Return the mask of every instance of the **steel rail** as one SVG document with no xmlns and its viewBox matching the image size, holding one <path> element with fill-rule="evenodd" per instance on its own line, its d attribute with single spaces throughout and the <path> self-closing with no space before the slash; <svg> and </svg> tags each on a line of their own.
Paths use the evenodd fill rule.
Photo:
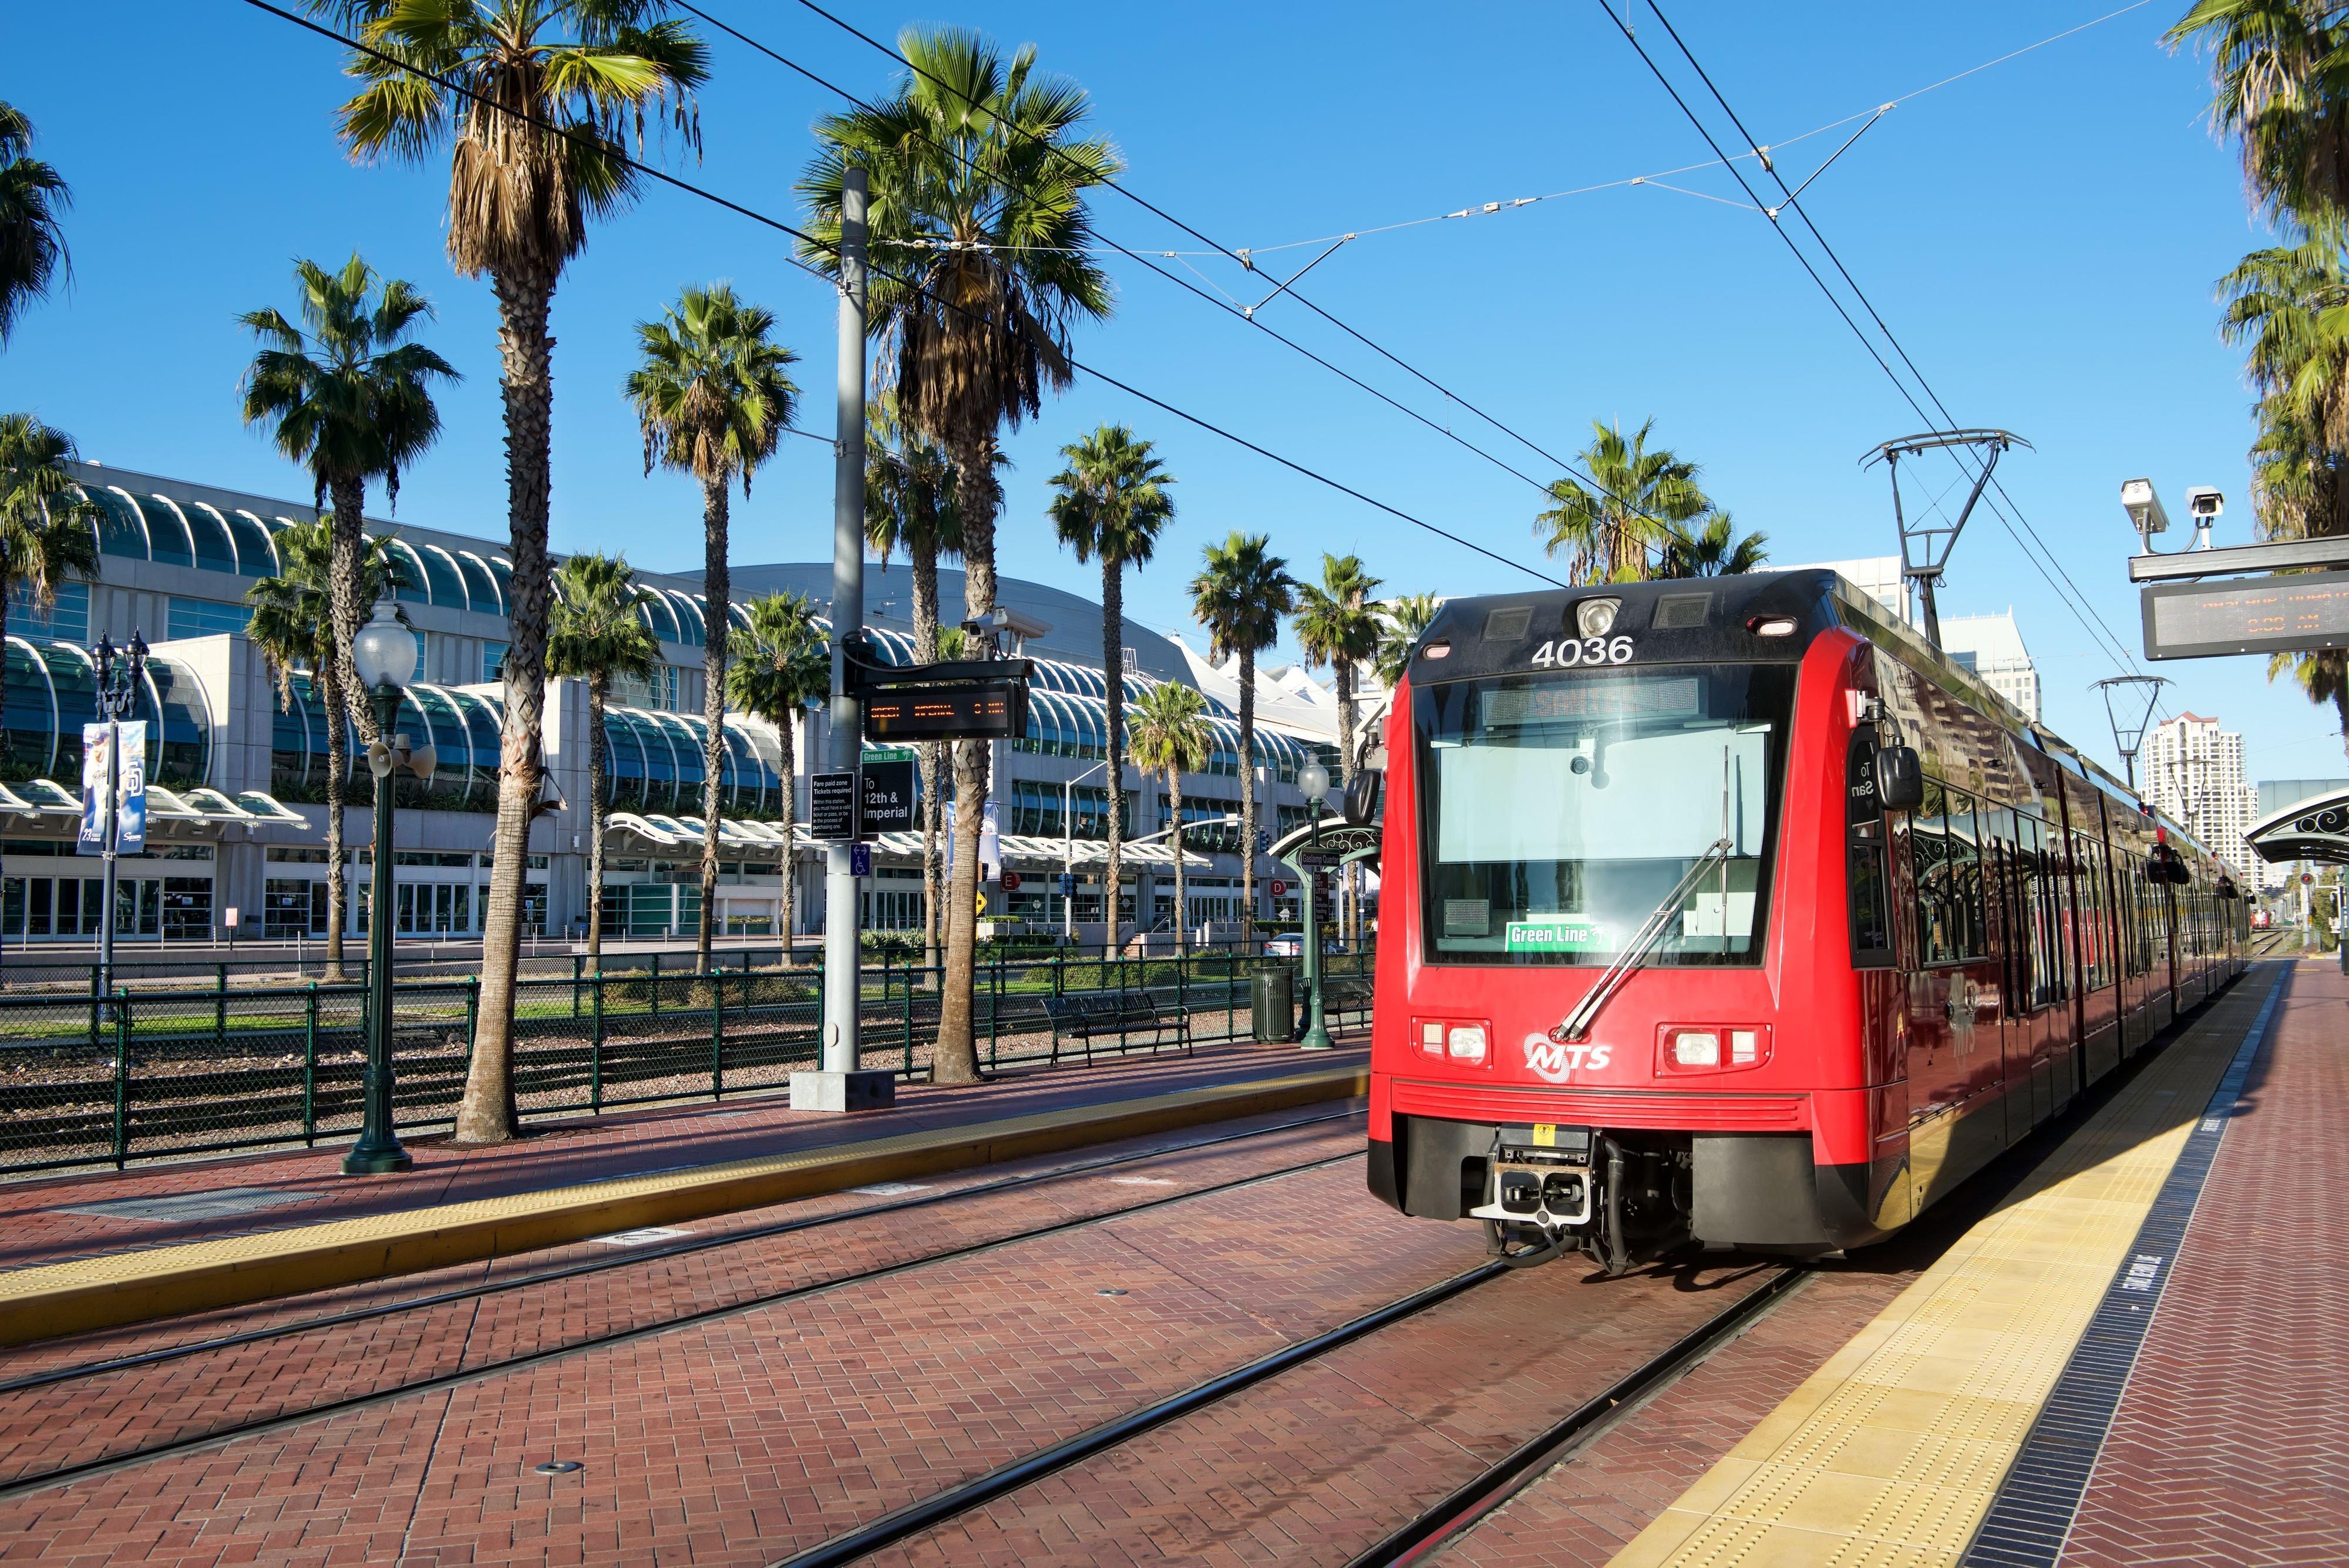
<svg viewBox="0 0 2349 1568">
<path fill-rule="evenodd" d="M 1350 1559 L 1347 1568 L 1382 1568 L 1418 1562 L 1444 1548 L 1557 1463 L 1601 1436 L 1637 1402 L 1669 1386 L 1772 1309 L 1813 1274 L 1806 1266 L 1785 1266 L 1770 1280 L 1515 1449 L 1375 1545 Z"/>
<path fill-rule="evenodd" d="M 78 1483 L 145 1464 L 387 1404 L 412 1396 L 460 1386 L 698 1325 L 1124 1219 L 1180 1203 L 1241 1189 L 1361 1158 L 1360 1152 L 1349 1152 L 1147 1200 L 1102 1214 L 1076 1217 L 895 1262 L 772 1292 L 511 1356 L 479 1366 L 461 1368 L 256 1419 L 236 1423 L 113 1455 L 64 1466 L 0 1482 L 0 1501 Z"/>
<path fill-rule="evenodd" d="M 1512 1272 L 1505 1263 L 1490 1262 L 1425 1288 L 1303 1341 L 1281 1348 L 1184 1391 L 1092 1428 L 957 1485 L 903 1505 L 853 1531 L 776 1561 L 770 1568 L 837 1568 L 988 1503 L 1069 1466 L 1123 1444 L 1160 1426 L 1220 1402 L 1253 1386 Z"/>
<path fill-rule="evenodd" d="M 1019 1188 L 1362 1115 L 1347 1110 L 1231 1134 L 999 1179 L 943 1192 L 778 1222 L 666 1246 L 647 1248 L 517 1276 L 108 1359 L 58 1367 L 0 1382 L 2 1396 L 272 1340 L 371 1320 L 408 1311 L 447 1304 L 826 1226 L 889 1214 Z"/>
</svg>

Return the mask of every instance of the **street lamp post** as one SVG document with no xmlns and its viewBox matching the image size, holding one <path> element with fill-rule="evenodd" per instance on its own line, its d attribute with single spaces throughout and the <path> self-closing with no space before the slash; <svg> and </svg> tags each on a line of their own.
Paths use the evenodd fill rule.
<svg viewBox="0 0 2349 1568">
<path fill-rule="evenodd" d="M 1091 776 L 1093 773 L 1105 771 L 1109 764 L 1104 762 L 1066 780 L 1062 783 L 1063 803 L 1064 855 L 1062 888 L 1064 940 L 1073 943 L 1073 834 L 1072 793 L 1074 784 Z"/>
<path fill-rule="evenodd" d="M 410 750 L 406 735 L 392 732 L 405 685 L 414 675 L 418 659 L 417 639 L 387 600 L 378 603 L 373 619 L 354 637 L 351 652 L 357 679 L 373 703 L 380 738 L 366 749 L 374 787 L 373 862 L 369 902 L 369 979 L 362 1130 L 342 1164 L 346 1175 L 378 1174 L 409 1170 L 413 1161 L 393 1133 L 393 895 L 395 774 L 403 766 L 429 778 L 437 759 L 431 746 Z M 328 722 L 344 722 L 344 715 L 333 714 Z M 333 786 L 338 795 L 344 781 L 335 780 Z"/>
<path fill-rule="evenodd" d="M 102 829 L 103 885 L 99 961 L 100 994 L 111 995 L 114 982 L 114 941 L 118 920 L 117 887 L 120 804 L 120 725 L 134 707 L 143 682 L 143 667 L 149 649 L 136 630 L 126 649 L 119 652 L 103 636 L 95 651 L 97 703 L 108 721 L 108 744 L 105 772 Z"/>
<path fill-rule="evenodd" d="M 1299 1044 L 1303 1050 L 1330 1050 L 1333 1044 L 1326 1025 L 1319 902 L 1319 867 L 1309 867 L 1301 877 L 1300 902 L 1304 929 L 1300 949 L 1309 999 L 1309 1019 L 1308 1027 Z M 1311 816 L 1311 841 L 1318 844 L 1320 815 L 1333 785 L 1330 773 L 1319 762 L 1312 762 L 1299 771 L 1297 784 L 1306 797 Z"/>
</svg>

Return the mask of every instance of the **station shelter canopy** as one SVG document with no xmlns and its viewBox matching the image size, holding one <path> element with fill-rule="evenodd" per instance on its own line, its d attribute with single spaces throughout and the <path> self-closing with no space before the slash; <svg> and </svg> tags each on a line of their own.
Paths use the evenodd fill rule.
<svg viewBox="0 0 2349 1568">
<path fill-rule="evenodd" d="M 2349 790 L 2312 796 L 2268 815 L 2245 832 L 2246 842 L 2263 860 L 2277 864 L 2301 860 L 2349 866 Z"/>
</svg>

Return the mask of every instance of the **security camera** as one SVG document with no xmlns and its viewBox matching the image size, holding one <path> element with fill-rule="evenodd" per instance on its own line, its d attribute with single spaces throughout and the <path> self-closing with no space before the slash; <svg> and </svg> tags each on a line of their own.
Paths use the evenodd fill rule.
<svg viewBox="0 0 2349 1568">
<path fill-rule="evenodd" d="M 2223 495 L 2218 489 L 2209 486 L 2192 486 L 2188 490 L 2188 500 L 2190 514 L 2196 519 L 2198 526 L 2205 526 L 2223 514 Z"/>
<path fill-rule="evenodd" d="M 2127 481 L 2121 488 L 2121 501 L 2136 531 L 2146 536 L 2167 532 L 2169 525 L 2166 512 L 2149 479 L 2138 478 Z"/>
</svg>

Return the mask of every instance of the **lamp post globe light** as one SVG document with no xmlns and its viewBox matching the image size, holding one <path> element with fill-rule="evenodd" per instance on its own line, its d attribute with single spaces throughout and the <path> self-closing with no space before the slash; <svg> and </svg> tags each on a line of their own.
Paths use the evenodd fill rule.
<svg viewBox="0 0 2349 1568">
<path fill-rule="evenodd" d="M 373 702 L 380 738 L 366 749 L 374 785 L 374 831 L 369 902 L 369 950 L 367 1045 L 361 1134 L 343 1162 L 346 1175 L 390 1173 L 409 1169 L 413 1161 L 393 1133 L 393 826 L 396 769 L 404 764 L 428 776 L 435 760 L 429 747 L 410 753 L 405 737 L 390 732 L 405 685 L 413 678 L 418 661 L 417 639 L 387 599 L 377 604 L 373 618 L 353 638 L 354 672 Z"/>
</svg>

